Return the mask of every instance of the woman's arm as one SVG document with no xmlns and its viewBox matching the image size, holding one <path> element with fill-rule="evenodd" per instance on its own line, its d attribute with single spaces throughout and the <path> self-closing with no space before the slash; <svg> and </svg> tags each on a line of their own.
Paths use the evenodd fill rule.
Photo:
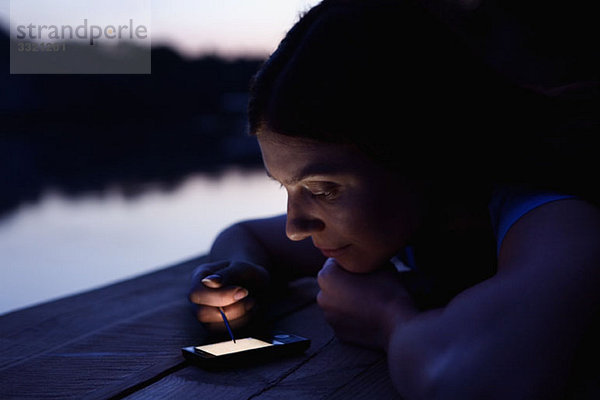
<svg viewBox="0 0 600 400">
<path fill-rule="evenodd" d="M 600 210 L 580 200 L 569 199 L 548 203 L 529 212 L 514 224 L 505 237 L 499 256 L 499 271 L 495 276 L 462 292 L 444 308 L 420 313 L 413 304 L 397 273 L 388 269 L 360 275 L 346 272 L 330 259 L 319 273 L 320 292 L 317 299 L 338 338 L 359 344 L 387 349 L 391 379 L 405 399 L 550 399 L 562 397 L 577 347 L 590 322 L 597 318 L 600 302 Z"/>
<path fill-rule="evenodd" d="M 210 261 L 227 260 L 235 260 L 251 262 L 263 266 L 272 274 L 290 279 L 306 276 L 315 276 L 323 264 L 325 258 L 317 248 L 313 246 L 310 238 L 300 241 L 293 241 L 287 238 L 285 231 L 286 223 L 286 214 L 275 217 L 244 221 L 233 225 L 222 232 L 215 241 L 210 252 Z"/>
<path fill-rule="evenodd" d="M 390 328 L 388 350 L 390 372 L 395 385 L 407 398 L 446 399 L 503 399 L 562 398 L 576 349 L 590 322 L 597 317 L 600 301 L 600 210 L 580 200 L 561 200 L 536 208 L 521 218 L 506 234 L 499 256 L 499 271 L 496 276 L 463 292 L 443 309 L 418 315 L 407 321 L 397 319 Z"/>
</svg>

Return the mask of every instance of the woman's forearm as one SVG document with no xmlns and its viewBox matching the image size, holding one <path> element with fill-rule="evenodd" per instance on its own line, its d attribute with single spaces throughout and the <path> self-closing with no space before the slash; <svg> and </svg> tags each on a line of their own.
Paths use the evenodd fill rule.
<svg viewBox="0 0 600 400">
<path fill-rule="evenodd" d="M 600 212 L 593 206 L 578 200 L 564 200 L 547 204 L 528 213 L 511 228 L 504 240 L 499 257 L 499 271 L 495 276 L 461 293 L 442 310 L 424 313 L 407 321 L 399 321 L 393 326 L 388 343 L 388 355 L 392 379 L 406 399 L 505 399 L 560 398 L 564 395 L 575 357 L 586 331 L 600 310 L 600 297 L 597 289 L 600 284 L 599 264 Z"/>
<path fill-rule="evenodd" d="M 272 262 L 268 251 L 258 238 L 241 223 L 237 223 L 227 228 L 220 233 L 215 240 L 211 248 L 209 256 L 211 261 L 228 260 L 234 260 L 250 262 L 260 265 L 270 270 Z"/>
<path fill-rule="evenodd" d="M 304 276 L 315 276 L 325 260 L 324 256 L 314 247 L 309 239 L 298 241 L 293 241 L 287 238 L 285 231 L 286 219 L 285 214 L 276 217 L 244 221 L 234 224 L 220 233 L 213 244 L 210 253 L 210 261 L 227 260 L 235 260 L 251 262 L 267 269 L 273 274 L 286 279 L 293 279 Z"/>
<path fill-rule="evenodd" d="M 577 339 L 560 334 L 548 333 L 546 327 L 536 321 L 530 323 L 525 315 L 509 315 L 513 310 L 509 307 L 490 310 L 483 304 L 479 310 L 459 306 L 452 310 L 438 310 L 420 315 L 406 324 L 399 324 L 391 336 L 388 348 L 388 357 L 391 377 L 396 387 L 406 399 L 451 400 L 488 399 L 555 399 L 563 396 Z M 473 300 L 485 301 L 485 297 Z"/>
</svg>

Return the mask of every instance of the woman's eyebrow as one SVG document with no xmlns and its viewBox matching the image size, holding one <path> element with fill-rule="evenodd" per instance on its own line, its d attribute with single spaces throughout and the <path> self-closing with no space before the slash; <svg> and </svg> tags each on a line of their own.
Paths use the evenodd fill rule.
<svg viewBox="0 0 600 400">
<path fill-rule="evenodd" d="M 290 178 L 285 180 L 283 183 L 288 185 L 292 185 L 312 176 L 325 175 L 338 175 L 343 172 L 342 168 L 336 165 L 328 163 L 315 163 L 304 166 L 300 171 Z M 267 176 L 272 179 L 277 180 L 277 179 L 273 177 L 267 169 L 265 169 Z"/>
</svg>

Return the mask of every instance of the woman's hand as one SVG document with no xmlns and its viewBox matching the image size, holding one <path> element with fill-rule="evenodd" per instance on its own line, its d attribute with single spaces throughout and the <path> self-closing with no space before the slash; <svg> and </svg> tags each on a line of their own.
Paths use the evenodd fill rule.
<svg viewBox="0 0 600 400">
<path fill-rule="evenodd" d="M 318 275 L 318 282 L 321 289 L 317 297 L 317 302 L 323 310 L 327 321 L 333 328 L 340 339 L 373 348 L 386 349 L 392 332 L 396 325 L 414 317 L 418 312 L 412 300 L 400 281 L 398 272 L 392 268 L 381 270 L 366 274 L 356 274 L 348 272 L 341 268 L 334 259 L 330 258 L 324 264 Z"/>
<path fill-rule="evenodd" d="M 190 301 L 198 305 L 196 313 L 198 320 L 204 323 L 210 328 L 224 328 L 222 317 L 218 307 L 222 307 L 233 329 L 242 326 L 249 320 L 250 314 L 256 302 L 256 295 L 266 288 L 270 279 L 269 274 L 265 268 L 249 262 L 237 261 L 218 261 L 200 265 L 195 269 L 192 279 L 192 285 L 189 296 Z"/>
</svg>

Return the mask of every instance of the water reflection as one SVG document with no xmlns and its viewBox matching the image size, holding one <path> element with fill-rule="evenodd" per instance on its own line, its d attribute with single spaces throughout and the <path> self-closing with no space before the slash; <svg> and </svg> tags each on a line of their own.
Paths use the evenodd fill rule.
<svg viewBox="0 0 600 400">
<path fill-rule="evenodd" d="M 147 190 L 132 199 L 127 197 L 119 190 L 111 189 L 97 195 L 86 195 L 75 198 L 68 197 L 58 192 L 46 192 L 37 204 L 23 205 L 10 215 L 0 220 L 0 313 L 102 285 L 196 256 L 207 251 L 217 233 L 226 226 L 241 219 L 274 215 L 285 212 L 285 192 L 265 176 L 264 171 L 231 169 L 217 176 L 199 174 L 188 177 L 175 190 L 163 191 L 157 188 Z"/>
</svg>

